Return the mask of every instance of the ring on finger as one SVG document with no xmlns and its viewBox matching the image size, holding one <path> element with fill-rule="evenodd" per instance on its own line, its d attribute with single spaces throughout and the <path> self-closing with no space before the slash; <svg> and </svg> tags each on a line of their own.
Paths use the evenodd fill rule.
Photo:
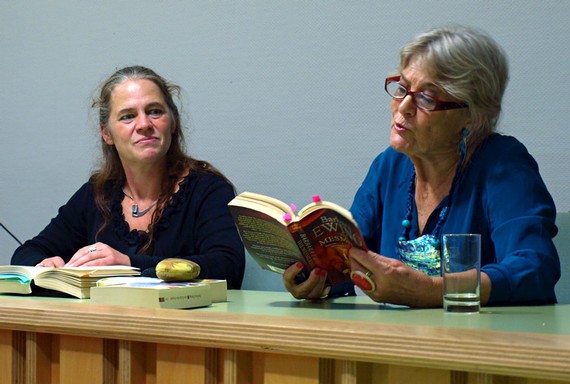
<svg viewBox="0 0 570 384">
<path fill-rule="evenodd" d="M 326 286 L 323 290 L 319 299 L 326 299 L 330 293 L 331 289 L 331 286 Z"/>
<path fill-rule="evenodd" d="M 94 244 L 90 246 L 88 250 L 89 253 L 92 253 L 96 251 L 97 249 L 95 244 Z"/>
<path fill-rule="evenodd" d="M 357 270 L 351 272 L 350 276 L 352 281 L 361 289 L 365 292 L 373 292 L 376 290 L 376 286 L 375 282 L 371 278 L 372 274 L 369 270 L 365 272 Z"/>
</svg>

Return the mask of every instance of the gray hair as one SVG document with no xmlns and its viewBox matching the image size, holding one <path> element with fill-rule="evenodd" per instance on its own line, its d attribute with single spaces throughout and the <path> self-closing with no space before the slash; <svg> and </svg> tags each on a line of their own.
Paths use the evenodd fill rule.
<svg viewBox="0 0 570 384">
<path fill-rule="evenodd" d="M 500 116 L 502 99 L 508 80 L 508 59 L 502 48 L 489 36 L 483 32 L 464 26 L 448 26 L 434 29 L 419 35 L 411 42 L 403 47 L 400 52 L 400 71 L 407 67 L 412 60 L 421 59 L 429 74 L 440 88 L 454 98 L 469 105 L 472 124 L 470 128 L 470 141 L 478 142 L 496 130 L 496 126 Z"/>
</svg>

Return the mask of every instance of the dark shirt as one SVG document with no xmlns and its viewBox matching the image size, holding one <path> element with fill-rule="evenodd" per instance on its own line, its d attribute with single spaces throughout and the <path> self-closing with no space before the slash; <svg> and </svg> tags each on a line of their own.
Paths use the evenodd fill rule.
<svg viewBox="0 0 570 384">
<path fill-rule="evenodd" d="M 124 197 L 120 187 L 113 189 L 111 203 L 112 221 L 101 233 L 97 234 L 103 219 L 94 201 L 93 187 L 90 182 L 84 184 L 59 211 L 58 214 L 40 234 L 17 248 L 11 260 L 11 264 L 28 265 L 35 265 L 47 257 L 60 256 L 67 262 L 79 248 L 99 241 L 130 257 L 132 266 L 145 270 L 153 270 L 157 263 L 166 258 L 184 258 L 198 263 L 202 269 L 199 278 L 226 279 L 230 288 L 241 288 L 245 265 L 244 249 L 227 204 L 235 195 L 234 190 L 230 183 L 218 175 L 207 173 L 192 173 L 184 179 L 171 201 L 165 208 L 155 230 L 155 238 L 149 251 L 142 255 L 136 252 L 145 244 L 146 232 L 130 231 L 122 212 L 121 202 Z"/>
<path fill-rule="evenodd" d="M 489 305 L 516 304 L 544 304 L 556 302 L 554 287 L 560 276 L 560 261 L 552 239 L 558 233 L 555 224 L 556 211 L 554 203 L 539 173 L 538 165 L 521 142 L 512 137 L 495 134 L 480 145 L 472 156 L 455 188 L 448 218 L 444 224 L 441 233 L 481 233 L 481 270 L 489 276 L 492 286 Z M 362 231 L 369 248 L 387 257 L 398 258 L 395 250 L 403 229 L 401 224 L 406 212 L 408 189 L 414 166 L 408 157 L 389 147 L 375 159 L 354 200 L 351 210 Z M 424 233 L 431 233 L 437 221 L 444 200 L 428 219 Z M 410 240 L 420 236 L 416 209 L 414 202 Z"/>
</svg>

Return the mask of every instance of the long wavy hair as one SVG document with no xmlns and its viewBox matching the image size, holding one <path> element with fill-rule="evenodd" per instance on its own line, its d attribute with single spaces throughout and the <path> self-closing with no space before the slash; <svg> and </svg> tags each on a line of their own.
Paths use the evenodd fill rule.
<svg viewBox="0 0 570 384">
<path fill-rule="evenodd" d="M 171 144 L 166 154 L 166 170 L 162 178 L 162 191 L 159 198 L 149 226 L 148 239 L 144 245 L 137 252 L 143 254 L 150 249 L 154 236 L 154 231 L 157 223 L 160 219 L 165 207 L 170 201 L 175 190 L 176 184 L 186 173 L 211 172 L 219 175 L 227 180 L 221 172 L 205 161 L 195 159 L 185 153 L 185 145 L 179 110 L 174 99 L 180 100 L 181 88 L 167 81 L 151 69 L 141 66 L 130 66 L 118 70 L 109 77 L 100 87 L 100 91 L 91 104 L 93 108 L 98 109 L 99 123 L 101 127 L 108 127 L 111 109 L 111 101 L 113 92 L 116 86 L 128 80 L 149 80 L 158 86 L 171 113 L 173 125 Z M 97 237 L 111 222 L 112 218 L 111 205 L 113 195 L 118 188 L 122 189 L 126 182 L 126 176 L 115 145 L 108 145 L 101 137 L 102 158 L 100 168 L 92 173 L 90 180 L 93 184 L 94 190 L 95 202 L 102 215 L 104 220 L 97 232 Z"/>
</svg>

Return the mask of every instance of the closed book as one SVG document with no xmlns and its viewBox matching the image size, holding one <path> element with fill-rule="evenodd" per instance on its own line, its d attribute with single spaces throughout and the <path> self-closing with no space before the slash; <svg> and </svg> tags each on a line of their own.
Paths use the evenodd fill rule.
<svg viewBox="0 0 570 384">
<path fill-rule="evenodd" d="M 166 282 L 158 278 L 142 277 L 126 277 L 122 278 L 108 278 L 99 280 L 96 286 L 91 288 L 91 303 L 152 308 L 185 309 L 209 306 L 212 302 L 210 295 L 210 285 L 191 282 Z"/>
<path fill-rule="evenodd" d="M 13 265 L 0 266 L 0 293 L 23 294 L 30 294 L 38 292 L 43 287 L 43 292 L 50 291 L 54 293 L 60 293 L 73 296 L 82 299 L 89 298 L 90 288 L 94 286 L 99 279 L 111 276 L 121 276 L 140 275 L 138 268 L 118 265 L 114 266 L 84 267 L 63 267 L 59 268 L 47 267 L 40 267 Z"/>
<path fill-rule="evenodd" d="M 191 281 L 193 282 L 207 284 L 210 286 L 210 292 L 212 303 L 225 302 L 227 301 L 227 280 L 211 279 L 196 279 Z"/>
</svg>

